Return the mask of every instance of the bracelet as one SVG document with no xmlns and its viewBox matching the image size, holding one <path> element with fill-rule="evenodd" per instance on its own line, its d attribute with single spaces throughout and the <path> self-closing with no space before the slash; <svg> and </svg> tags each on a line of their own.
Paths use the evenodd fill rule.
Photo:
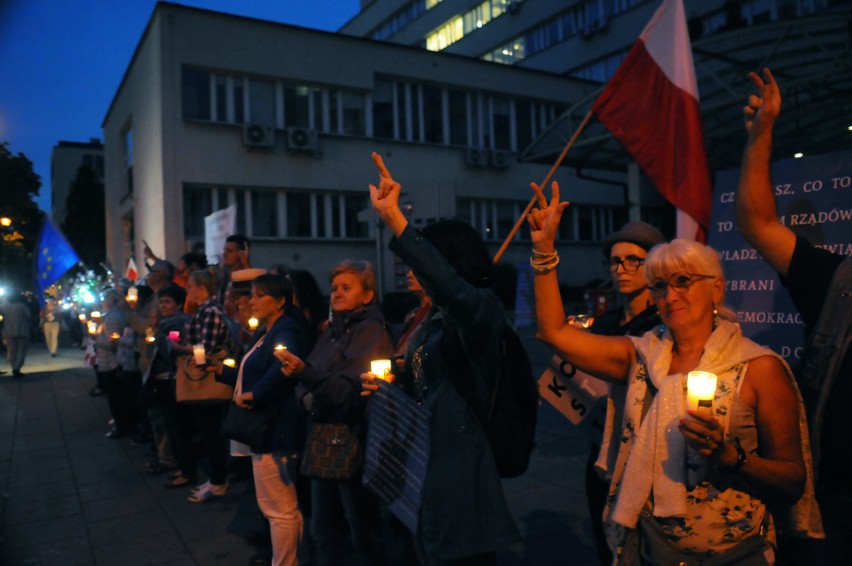
<svg viewBox="0 0 852 566">
<path fill-rule="evenodd" d="M 537 257 L 546 258 L 552 258 L 558 256 L 558 252 L 554 250 L 553 252 L 541 252 L 534 249 L 532 251 L 533 256 Z"/>
<path fill-rule="evenodd" d="M 741 445 L 738 437 L 734 437 L 732 443 L 737 452 L 737 461 L 734 465 L 729 468 L 730 471 L 735 472 L 742 468 L 746 464 L 747 460 L 747 456 L 746 452 Z"/>
<path fill-rule="evenodd" d="M 533 270 L 536 275 L 549 273 L 555 269 L 559 262 L 559 257 L 554 253 L 552 257 L 542 258 L 541 259 L 532 257 L 530 259 L 530 264 Z"/>
</svg>

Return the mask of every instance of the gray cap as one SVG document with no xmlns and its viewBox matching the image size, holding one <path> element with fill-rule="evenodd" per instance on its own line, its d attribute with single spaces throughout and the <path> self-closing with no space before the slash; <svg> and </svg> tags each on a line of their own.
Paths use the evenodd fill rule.
<svg viewBox="0 0 852 566">
<path fill-rule="evenodd" d="M 621 229 L 608 235 L 604 240 L 602 246 L 602 251 L 605 257 L 609 258 L 612 246 L 619 242 L 628 242 L 639 246 L 648 251 L 655 245 L 666 241 L 661 231 L 655 227 L 647 223 L 639 221 L 626 223 Z"/>
</svg>

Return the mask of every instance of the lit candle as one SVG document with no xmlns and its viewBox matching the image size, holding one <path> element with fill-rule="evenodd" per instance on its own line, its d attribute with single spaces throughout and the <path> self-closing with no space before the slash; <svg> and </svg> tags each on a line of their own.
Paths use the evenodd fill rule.
<svg viewBox="0 0 852 566">
<path fill-rule="evenodd" d="M 86 317 L 85 313 L 82 313 L 78 315 L 78 319 L 82 322 L 84 322 L 86 321 Z"/>
<path fill-rule="evenodd" d="M 91 316 L 93 318 L 100 318 L 101 316 L 101 315 L 100 311 L 92 311 Z"/>
<path fill-rule="evenodd" d="M 391 368 L 391 360 L 387 359 L 383 359 L 379 360 L 374 360 L 370 362 L 371 366 L 371 372 L 381 379 L 388 381 L 392 380 L 390 376 Z"/>
<path fill-rule="evenodd" d="M 277 351 L 286 351 L 287 349 L 287 347 L 285 345 L 281 344 L 277 344 L 274 346 L 274 350 Z"/>
<path fill-rule="evenodd" d="M 147 327 L 146 330 L 146 341 L 149 342 L 155 342 L 156 338 L 155 338 L 153 329 L 151 327 Z"/>
<path fill-rule="evenodd" d="M 236 361 L 232 358 L 225 358 L 223 361 L 223 365 L 232 368 L 236 366 Z"/>
<path fill-rule="evenodd" d="M 175 330 L 171 331 L 169 331 L 168 335 L 168 339 L 173 342 L 177 343 L 180 339 L 180 335 L 179 331 Z"/>
<path fill-rule="evenodd" d="M 715 393 L 717 382 L 717 376 L 711 373 L 702 371 L 690 371 L 687 377 L 687 410 L 697 410 L 701 408 L 711 409 Z"/>
<path fill-rule="evenodd" d="M 109 337 L 112 340 L 117 340 L 120 338 L 120 334 L 117 332 L 112 332 Z"/>
<path fill-rule="evenodd" d="M 135 303 L 138 299 L 138 289 L 134 286 L 130 286 L 127 292 L 126 299 L 128 302 Z"/>
<path fill-rule="evenodd" d="M 251 317 L 248 321 L 248 325 L 251 330 L 256 330 L 259 324 L 259 322 L 257 318 Z"/>
<path fill-rule="evenodd" d="M 88 332 L 93 335 L 98 333 L 98 325 L 95 321 L 90 321 L 87 326 L 88 326 Z"/>
<path fill-rule="evenodd" d="M 195 362 L 197 366 L 201 366 L 205 364 L 206 359 L 205 349 L 203 344 L 197 344 L 193 346 L 193 353 Z"/>
</svg>

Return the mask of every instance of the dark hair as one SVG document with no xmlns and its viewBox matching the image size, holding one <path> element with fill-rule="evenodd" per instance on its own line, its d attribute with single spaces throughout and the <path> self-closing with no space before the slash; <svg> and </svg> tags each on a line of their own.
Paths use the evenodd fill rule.
<svg viewBox="0 0 852 566">
<path fill-rule="evenodd" d="M 157 293 L 157 298 L 168 297 L 175 301 L 179 305 L 183 305 L 186 300 L 186 290 L 178 285 L 169 285 L 160 289 Z"/>
<path fill-rule="evenodd" d="M 491 285 L 491 278 L 493 265 L 483 240 L 473 227 L 463 222 L 456 220 L 442 220 L 427 226 L 421 229 L 422 236 L 434 246 L 464 280 L 477 287 L 487 287 Z"/>
<path fill-rule="evenodd" d="M 318 284 L 316 280 L 311 273 L 305 270 L 294 270 L 289 272 L 285 277 L 293 283 L 293 302 L 301 309 L 310 313 L 311 324 L 316 325 L 325 318 L 327 308 Z"/>
<path fill-rule="evenodd" d="M 183 262 L 186 267 L 197 266 L 196 269 L 202 269 L 206 268 L 208 264 L 206 256 L 204 254 L 192 252 L 186 253 L 180 258 Z"/>
<path fill-rule="evenodd" d="M 197 270 L 192 272 L 188 277 L 197 285 L 205 288 L 211 298 L 215 297 L 217 292 L 218 284 L 216 275 L 210 271 L 205 269 L 206 270 Z"/>
<path fill-rule="evenodd" d="M 226 238 L 225 243 L 236 243 L 241 251 L 247 249 L 249 242 L 248 238 L 240 234 L 232 234 Z"/>
<path fill-rule="evenodd" d="M 138 285 L 137 288 L 137 300 L 138 304 L 143 305 L 155 294 L 152 288 L 146 285 Z"/>
<path fill-rule="evenodd" d="M 287 264 L 277 263 L 279 264 L 274 264 L 268 269 L 269 273 L 271 273 L 282 276 L 285 276 L 291 272 L 292 268 Z"/>
<path fill-rule="evenodd" d="M 267 273 L 259 276 L 251 282 L 252 287 L 276 299 L 285 298 L 285 304 L 292 304 L 293 287 L 292 282 L 284 277 L 279 275 L 271 274 Z"/>
</svg>

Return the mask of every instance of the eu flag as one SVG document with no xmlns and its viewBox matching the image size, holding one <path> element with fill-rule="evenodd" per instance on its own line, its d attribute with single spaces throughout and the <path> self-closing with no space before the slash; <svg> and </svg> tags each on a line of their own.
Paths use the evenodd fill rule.
<svg viewBox="0 0 852 566">
<path fill-rule="evenodd" d="M 40 297 L 44 296 L 44 291 L 56 281 L 67 271 L 79 262 L 79 257 L 65 238 L 57 228 L 53 226 L 49 218 L 45 216 L 41 233 L 37 241 L 35 267 L 36 266 L 37 281 Z"/>
</svg>

